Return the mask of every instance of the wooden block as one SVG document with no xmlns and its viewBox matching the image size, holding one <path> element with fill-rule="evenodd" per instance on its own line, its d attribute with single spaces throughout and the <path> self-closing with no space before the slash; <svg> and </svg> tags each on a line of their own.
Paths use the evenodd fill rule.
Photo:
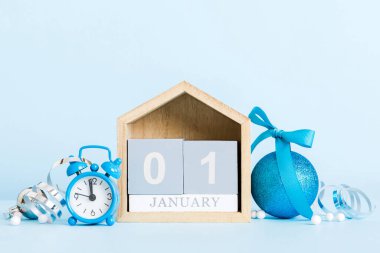
<svg viewBox="0 0 380 253">
<path fill-rule="evenodd" d="M 180 139 L 130 139 L 128 142 L 128 190 L 129 194 L 183 194 L 183 141 Z"/>
<path fill-rule="evenodd" d="M 183 195 L 129 195 L 129 211 L 132 212 L 237 212 L 238 208 L 237 195 L 224 195 L 220 194 L 214 195 L 198 194 L 185 194 Z"/>
<path fill-rule="evenodd" d="M 249 118 L 231 108 L 187 82 L 183 81 L 172 88 L 119 117 L 117 121 L 117 137 L 118 155 L 123 161 L 122 166 L 122 175 L 118 183 L 121 200 L 118 211 L 118 222 L 251 222 L 251 187 L 250 175 L 251 171 L 250 134 L 251 123 Z M 151 139 L 161 139 L 209 140 L 238 141 L 238 172 L 239 177 L 238 184 L 238 212 L 233 212 L 133 212 L 129 212 L 129 192 L 126 186 L 128 182 L 128 154 L 127 139 Z"/>
<path fill-rule="evenodd" d="M 237 177 L 238 173 L 237 154 L 237 141 L 184 141 L 184 194 L 237 194 L 238 190 L 238 181 Z"/>
</svg>

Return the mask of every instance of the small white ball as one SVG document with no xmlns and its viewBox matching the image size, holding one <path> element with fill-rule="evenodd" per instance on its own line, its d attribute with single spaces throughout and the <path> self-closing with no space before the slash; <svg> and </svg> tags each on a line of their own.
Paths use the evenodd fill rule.
<svg viewBox="0 0 380 253">
<path fill-rule="evenodd" d="M 311 222 L 315 225 L 319 225 L 322 221 L 321 216 L 317 215 L 313 215 L 311 219 Z"/>
<path fill-rule="evenodd" d="M 15 226 L 20 224 L 21 222 L 21 217 L 19 216 L 13 216 L 10 220 L 10 224 Z"/>
<path fill-rule="evenodd" d="M 344 214 L 343 213 L 339 213 L 336 215 L 336 219 L 340 222 L 346 221 L 345 220 L 346 218 Z"/>
<path fill-rule="evenodd" d="M 253 219 L 257 218 L 257 211 L 253 210 L 251 212 L 251 218 Z"/>
<path fill-rule="evenodd" d="M 41 223 L 42 224 L 47 222 L 48 221 L 48 217 L 45 215 L 40 215 L 38 218 L 39 223 Z"/>
<path fill-rule="evenodd" d="M 333 213 L 327 213 L 326 216 L 327 221 L 331 221 L 335 218 L 334 217 Z"/>
<path fill-rule="evenodd" d="M 266 213 L 264 211 L 260 210 L 258 211 L 257 212 L 257 218 L 260 219 L 264 219 L 266 217 Z"/>
</svg>

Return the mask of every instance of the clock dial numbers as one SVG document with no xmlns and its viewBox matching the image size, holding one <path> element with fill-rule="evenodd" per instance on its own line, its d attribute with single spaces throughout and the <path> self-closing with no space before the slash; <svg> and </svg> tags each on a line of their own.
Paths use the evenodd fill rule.
<svg viewBox="0 0 380 253">
<path fill-rule="evenodd" d="M 93 176 L 89 176 L 83 178 L 79 180 L 72 186 L 69 198 L 70 205 L 73 211 L 79 216 L 86 219 L 96 219 L 106 214 L 110 207 L 113 200 L 113 195 L 111 189 L 111 185 L 106 181 L 101 178 L 97 178 Z"/>
</svg>

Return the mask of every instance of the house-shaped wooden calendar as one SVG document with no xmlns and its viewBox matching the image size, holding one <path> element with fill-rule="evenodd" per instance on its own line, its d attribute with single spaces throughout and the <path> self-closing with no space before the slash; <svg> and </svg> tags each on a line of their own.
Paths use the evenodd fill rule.
<svg viewBox="0 0 380 253">
<path fill-rule="evenodd" d="M 197 88 L 186 82 L 182 82 L 167 91 L 119 117 L 117 122 L 118 156 L 123 159 L 122 168 L 122 176 L 118 183 L 121 196 L 121 202 L 118 212 L 118 222 L 249 222 L 251 206 L 250 181 L 250 120 L 244 115 L 238 112 Z"/>
</svg>

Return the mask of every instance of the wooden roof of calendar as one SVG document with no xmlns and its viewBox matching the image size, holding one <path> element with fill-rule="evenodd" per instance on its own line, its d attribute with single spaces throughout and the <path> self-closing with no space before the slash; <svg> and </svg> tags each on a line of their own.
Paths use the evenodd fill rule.
<svg viewBox="0 0 380 253">
<path fill-rule="evenodd" d="M 118 119 L 119 122 L 132 122 L 141 118 L 173 100 L 182 95 L 187 94 L 200 101 L 222 114 L 226 116 L 232 120 L 240 124 L 250 120 L 247 117 L 206 93 L 196 87 L 185 81 L 182 82 L 161 94 L 153 98 L 139 106 L 128 112 L 120 116 Z"/>
</svg>

